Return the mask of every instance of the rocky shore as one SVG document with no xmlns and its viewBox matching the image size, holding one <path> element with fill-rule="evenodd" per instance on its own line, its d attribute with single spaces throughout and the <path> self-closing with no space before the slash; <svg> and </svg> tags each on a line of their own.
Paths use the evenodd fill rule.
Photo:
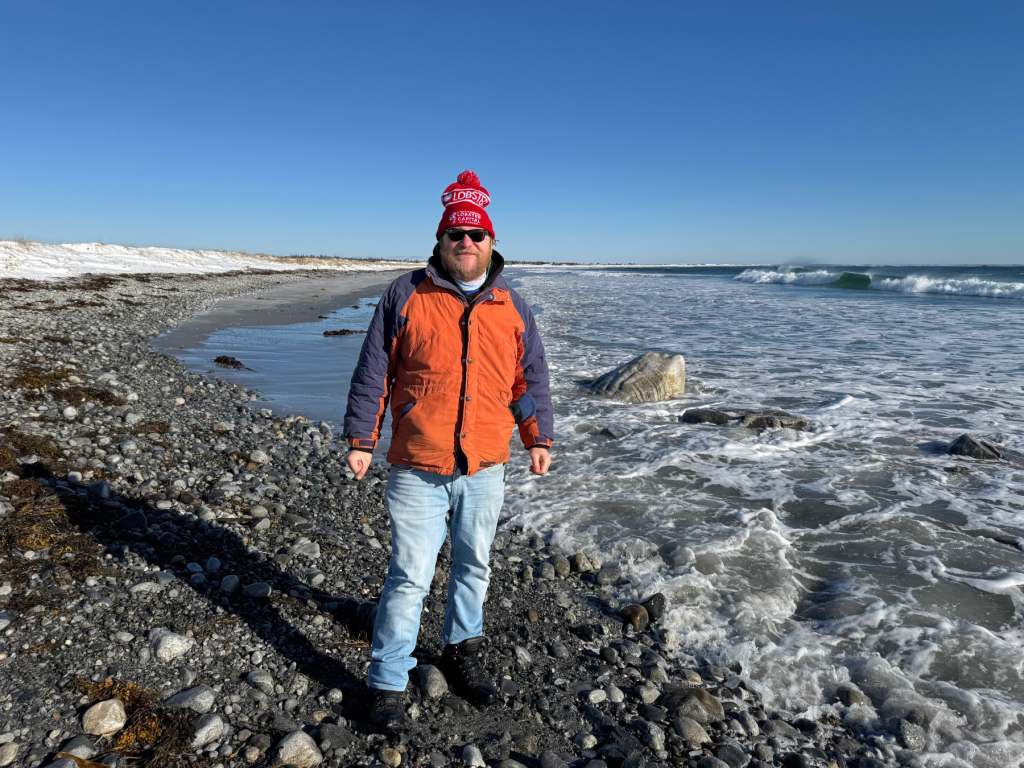
<svg viewBox="0 0 1024 768">
<path fill-rule="evenodd" d="M 385 470 L 380 464 L 359 484 L 346 473 L 332 425 L 279 417 L 253 403 L 257 395 L 234 384 L 194 374 L 150 347 L 150 338 L 225 296 L 252 293 L 284 281 L 318 280 L 318 272 L 89 276 L 56 283 L 0 280 L 0 766 L 303 766 L 391 765 L 614 768 L 647 765 L 722 767 L 913 765 L 924 734 L 918 723 L 900 721 L 891 733 L 868 736 L 850 729 L 865 698 L 852 684 L 838 691 L 849 716 L 814 720 L 766 710 L 740 670 L 669 652 L 659 620 L 665 600 L 656 594 L 637 606 L 618 600 L 626 591 L 621 569 L 594 552 L 560 552 L 542 532 L 502 528 L 496 541 L 488 606 L 488 666 L 501 688 L 501 704 L 478 711 L 452 694 L 436 666 L 447 569 L 444 554 L 424 615 L 418 666 L 409 684 L 411 728 L 399 738 L 373 734 L 366 724 L 367 632 L 388 559 L 389 533 L 382 498 Z"/>
</svg>

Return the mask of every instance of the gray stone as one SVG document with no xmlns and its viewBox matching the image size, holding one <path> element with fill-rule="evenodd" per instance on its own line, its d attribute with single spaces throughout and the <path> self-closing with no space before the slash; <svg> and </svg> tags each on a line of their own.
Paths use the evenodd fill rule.
<svg viewBox="0 0 1024 768">
<path fill-rule="evenodd" d="M 870 705 L 871 703 L 867 696 L 855 685 L 851 683 L 843 683 L 837 687 L 835 696 L 843 705 L 848 707 L 856 705 Z"/>
<path fill-rule="evenodd" d="M 15 742 L 8 742 L 0 746 L 0 767 L 5 767 L 13 764 L 17 758 L 20 747 L 20 745 Z"/>
<path fill-rule="evenodd" d="M 661 693 L 657 686 L 654 685 L 649 682 L 645 682 L 636 687 L 636 692 L 637 696 L 644 704 L 650 704 L 654 702 L 660 697 Z"/>
<path fill-rule="evenodd" d="M 642 742 L 654 752 L 662 752 L 665 747 L 665 732 L 661 727 L 654 723 L 644 720 L 637 719 L 633 725 L 641 739 Z"/>
<path fill-rule="evenodd" d="M 165 663 L 170 662 L 186 654 L 195 646 L 195 642 L 192 638 L 172 632 L 163 628 L 159 628 L 150 631 L 150 641 L 154 654 L 158 660 Z"/>
<path fill-rule="evenodd" d="M 87 734 L 103 736 L 115 733 L 125 726 L 127 715 L 123 703 L 118 699 L 114 698 L 96 703 L 87 709 L 82 718 L 83 729 Z"/>
<path fill-rule="evenodd" d="M 272 675 L 268 671 L 256 669 L 249 672 L 246 679 L 249 684 L 269 696 L 274 695 L 274 680 Z"/>
<path fill-rule="evenodd" d="M 205 685 L 200 685 L 177 693 L 167 699 L 164 704 L 171 708 L 187 708 L 199 714 L 206 714 L 212 709 L 216 699 L 216 695 L 213 689 Z"/>
<path fill-rule="evenodd" d="M 303 731 L 297 730 L 288 734 L 278 743 L 275 756 L 278 762 L 298 768 L 311 768 L 322 763 L 323 756 L 313 739 Z"/>
<path fill-rule="evenodd" d="M 926 745 L 927 739 L 927 735 L 925 731 L 921 726 L 904 719 L 900 719 L 896 724 L 895 728 L 898 741 L 905 748 L 917 752 L 923 751 Z"/>
<path fill-rule="evenodd" d="M 270 457 L 266 452 L 257 449 L 249 453 L 249 461 L 258 465 L 264 465 L 270 463 Z"/>
<path fill-rule="evenodd" d="M 402 759 L 402 754 L 399 750 L 392 747 L 385 746 L 380 749 L 379 754 L 382 763 L 390 768 L 397 768 L 401 765 Z"/>
<path fill-rule="evenodd" d="M 693 719 L 680 714 L 672 721 L 673 728 L 678 735 L 682 738 L 692 747 L 698 747 L 704 744 L 712 742 L 710 736 L 700 723 Z"/>
<path fill-rule="evenodd" d="M 685 387 L 685 360 L 683 356 L 656 352 L 647 352 L 604 374 L 589 384 L 590 390 L 596 394 L 612 397 L 632 403 L 642 403 L 664 400 L 683 394 Z"/>
<path fill-rule="evenodd" d="M 540 768 L 564 768 L 567 764 L 565 760 L 557 753 L 551 750 L 545 750 L 539 757 Z"/>
<path fill-rule="evenodd" d="M 243 594 L 248 597 L 258 599 L 268 598 L 272 592 L 272 588 L 270 584 L 266 582 L 261 581 L 248 584 L 243 589 Z"/>
<path fill-rule="evenodd" d="M 998 460 L 1002 458 L 1002 450 L 999 446 L 968 434 L 963 434 L 950 444 L 947 450 L 948 454 L 984 460 Z"/>
<path fill-rule="evenodd" d="M 62 745 L 59 751 L 67 753 L 87 760 L 95 756 L 97 752 L 92 740 L 88 736 L 80 735 L 69 740 Z"/>
<path fill-rule="evenodd" d="M 554 555 L 551 561 L 556 574 L 560 578 L 567 578 L 571 572 L 571 565 L 568 559 L 563 555 Z"/>
<path fill-rule="evenodd" d="M 572 569 L 578 573 L 586 573 L 595 570 L 589 557 L 583 552 L 578 552 L 573 555 L 571 561 Z"/>
<path fill-rule="evenodd" d="M 593 689 L 586 692 L 584 696 L 585 701 L 591 704 L 599 704 L 607 700 L 608 696 L 606 691 L 602 689 Z"/>
<path fill-rule="evenodd" d="M 614 684 L 608 683 L 604 689 L 609 701 L 614 704 L 622 703 L 625 699 L 625 694 L 619 687 Z"/>
<path fill-rule="evenodd" d="M 224 735 L 226 728 L 223 720 L 218 714 L 208 714 L 203 715 L 193 722 L 193 738 L 191 743 L 192 749 L 197 749 L 203 747 L 216 741 Z"/>
<path fill-rule="evenodd" d="M 294 543 L 291 548 L 289 554 L 293 557 L 299 556 L 314 560 L 321 556 L 320 544 L 304 537 Z"/>
<path fill-rule="evenodd" d="M 728 423 L 734 419 L 729 413 L 717 409 L 709 408 L 692 408 L 685 411 L 679 418 L 680 422 L 690 424 L 712 424 L 720 426 Z"/>
<path fill-rule="evenodd" d="M 688 717 L 702 724 L 708 724 L 714 722 L 719 722 L 725 719 L 724 709 L 720 701 L 713 695 L 703 689 L 695 688 L 691 693 L 684 697 L 682 701 L 675 710 L 674 715 Z"/>
<path fill-rule="evenodd" d="M 435 700 L 440 698 L 448 692 L 449 688 L 446 680 L 444 676 L 436 666 L 427 664 L 422 664 L 417 667 L 418 678 L 418 683 L 421 690 L 428 699 Z"/>
<path fill-rule="evenodd" d="M 466 744 L 461 751 L 461 759 L 464 765 L 468 768 L 486 768 L 486 763 L 480 749 L 474 744 Z"/>
<path fill-rule="evenodd" d="M 783 428 L 797 430 L 806 430 L 809 422 L 804 418 L 781 411 L 772 411 L 750 412 L 743 415 L 741 419 L 742 426 L 760 431 Z"/>
<path fill-rule="evenodd" d="M 745 768 L 750 763 L 751 757 L 735 741 L 723 741 L 715 750 L 715 756 L 727 764 L 732 768 Z"/>
<path fill-rule="evenodd" d="M 229 574 L 224 576 L 221 580 L 219 585 L 219 589 L 227 594 L 231 594 L 237 591 L 240 585 L 240 580 L 238 576 L 233 574 Z"/>
</svg>

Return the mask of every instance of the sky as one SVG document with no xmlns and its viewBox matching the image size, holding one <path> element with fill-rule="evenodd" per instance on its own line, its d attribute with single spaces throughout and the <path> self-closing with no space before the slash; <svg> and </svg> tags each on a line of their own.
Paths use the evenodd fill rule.
<svg viewBox="0 0 1024 768">
<path fill-rule="evenodd" d="M 505 258 L 596 262 L 707 263 L 1024 264 L 1024 4 L 1017 2 L 613 2 L 479 4 L 303 2 L 0 0 L 0 96 L 0 237 L 237 249 L 271 253 L 419 259 L 428 256 L 442 208 L 439 194 L 463 168 L 475 169 L 491 195 L 490 215 Z"/>
</svg>

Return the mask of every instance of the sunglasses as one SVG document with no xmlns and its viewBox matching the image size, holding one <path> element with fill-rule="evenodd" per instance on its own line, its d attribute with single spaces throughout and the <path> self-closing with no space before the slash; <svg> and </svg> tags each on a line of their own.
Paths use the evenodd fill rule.
<svg viewBox="0 0 1024 768">
<path fill-rule="evenodd" d="M 466 230 L 462 230 L 454 228 L 448 228 L 444 233 L 450 241 L 454 243 L 461 242 L 465 236 L 469 236 L 474 243 L 481 243 L 489 234 L 487 230 L 480 229 Z"/>
</svg>

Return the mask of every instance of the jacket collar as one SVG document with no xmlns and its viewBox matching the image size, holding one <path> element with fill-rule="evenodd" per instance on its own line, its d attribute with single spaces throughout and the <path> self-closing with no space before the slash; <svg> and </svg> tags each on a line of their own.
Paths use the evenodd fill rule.
<svg viewBox="0 0 1024 768">
<path fill-rule="evenodd" d="M 426 268 L 426 272 L 435 285 L 453 291 L 460 296 L 464 296 L 464 294 L 444 268 L 441 260 L 439 243 L 434 248 Z M 498 251 L 494 250 L 491 257 L 491 262 L 487 277 L 476 296 L 482 296 L 489 288 L 496 287 L 505 288 L 504 278 L 500 276 L 504 267 L 504 259 Z"/>
</svg>

